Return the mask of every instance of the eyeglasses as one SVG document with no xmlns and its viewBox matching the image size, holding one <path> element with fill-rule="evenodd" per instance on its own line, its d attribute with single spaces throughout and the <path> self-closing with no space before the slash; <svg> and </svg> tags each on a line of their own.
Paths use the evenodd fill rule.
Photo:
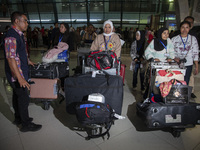
<svg viewBox="0 0 200 150">
<path fill-rule="evenodd" d="M 28 24 L 29 20 L 25 19 L 19 21 L 23 22 L 27 22 Z"/>
</svg>

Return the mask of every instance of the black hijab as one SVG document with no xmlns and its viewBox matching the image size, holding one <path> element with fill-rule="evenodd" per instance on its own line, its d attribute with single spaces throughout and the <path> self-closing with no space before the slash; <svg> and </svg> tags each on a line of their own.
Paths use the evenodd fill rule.
<svg viewBox="0 0 200 150">
<path fill-rule="evenodd" d="M 137 31 L 136 33 L 137 35 L 137 32 L 140 32 L 140 40 L 136 40 L 137 46 L 137 51 L 138 49 L 137 53 L 140 55 L 138 56 L 142 56 L 144 54 L 144 50 L 145 36 L 145 32 L 143 31 Z"/>
<path fill-rule="evenodd" d="M 162 34 L 165 30 L 169 30 L 167 28 L 163 27 L 162 27 L 158 30 L 157 34 L 157 38 L 154 39 L 154 49 L 157 51 L 162 51 L 165 47 L 164 48 L 163 43 L 167 48 L 167 40 L 163 40 L 162 38 Z"/>
</svg>

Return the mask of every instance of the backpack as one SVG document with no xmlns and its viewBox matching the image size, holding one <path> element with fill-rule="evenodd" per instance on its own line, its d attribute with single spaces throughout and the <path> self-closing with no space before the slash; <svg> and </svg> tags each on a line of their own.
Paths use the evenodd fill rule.
<svg viewBox="0 0 200 150">
<path fill-rule="evenodd" d="M 117 68 L 119 63 L 118 59 L 117 61 L 117 57 L 115 53 L 116 52 L 111 51 L 107 51 L 97 50 L 96 51 L 92 51 L 90 52 L 88 57 L 87 60 L 87 64 L 88 66 L 97 70 L 101 70 L 104 69 L 104 70 L 112 68 Z"/>
<path fill-rule="evenodd" d="M 99 128 L 100 128 L 101 132 L 97 133 L 99 134 L 94 134 L 91 132 L 86 132 L 88 133 L 88 137 L 86 139 L 102 137 L 104 137 L 107 133 L 108 139 L 110 135 L 109 132 L 109 131 L 111 127 L 114 122 L 114 114 L 115 114 L 112 108 L 107 104 L 102 103 L 98 102 L 90 101 L 85 101 L 78 103 L 76 106 L 76 115 L 77 119 L 83 126 L 88 127 L 91 129 L 96 130 Z M 103 133 L 102 134 L 102 128 L 105 127 L 106 131 Z"/>
</svg>

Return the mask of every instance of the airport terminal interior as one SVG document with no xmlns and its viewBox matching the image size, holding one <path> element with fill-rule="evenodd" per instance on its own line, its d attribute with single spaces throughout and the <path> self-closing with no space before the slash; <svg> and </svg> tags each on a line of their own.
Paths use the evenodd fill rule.
<svg viewBox="0 0 200 150">
<path fill-rule="evenodd" d="M 12 89 L 6 78 L 4 64 L 4 54 L 2 45 L 0 49 L 0 136 L 0 150 L 40 150 L 44 149 L 53 150 L 112 150 L 147 150 L 200 150 L 200 125 L 185 129 L 179 137 L 174 137 L 171 133 L 169 129 L 150 129 L 146 127 L 144 121 L 136 114 L 136 103 L 143 101 L 143 93 L 140 89 L 139 82 L 136 89 L 133 90 L 132 83 L 133 73 L 130 69 L 131 60 L 130 53 L 130 42 L 127 38 L 122 48 L 121 55 L 121 62 L 126 65 L 125 74 L 125 80 L 123 88 L 123 98 L 122 111 L 121 115 L 126 119 L 121 119 L 115 121 L 110 130 L 110 138 L 97 138 L 86 140 L 87 134 L 77 120 L 75 115 L 70 114 L 66 112 L 66 104 L 65 99 L 60 98 L 52 101 L 48 110 L 45 110 L 44 106 L 40 99 L 31 99 L 29 106 L 29 115 L 33 118 L 33 122 L 42 125 L 42 129 L 36 132 L 20 132 L 19 127 L 13 124 L 14 118 L 14 110 L 12 106 Z M 115 27 L 121 31 L 122 38 L 125 38 L 123 32 L 126 28 L 138 28 L 142 30 L 147 26 L 151 27 L 152 31 L 156 31 L 160 27 L 164 26 L 168 27 L 170 31 L 178 29 L 180 23 L 186 16 L 191 15 L 195 17 L 195 26 L 199 26 L 200 10 L 200 4 L 199 0 L 74 0 L 1 0 L 0 28 L 0 32 L 5 32 L 5 27 L 10 24 L 10 14 L 14 11 L 21 11 L 27 14 L 30 26 L 33 30 L 35 27 L 48 29 L 56 23 L 66 22 L 76 30 L 78 28 L 80 29 L 89 23 L 93 24 L 95 28 L 102 28 L 104 21 L 108 19 L 112 20 Z M 48 43 L 39 42 L 37 47 L 30 45 L 30 59 L 36 63 L 41 62 L 44 52 L 48 50 Z M 77 65 L 77 58 L 79 46 L 75 47 L 70 53 L 69 66 L 69 76 L 75 75 L 73 70 Z M 200 103 L 200 73 L 194 76 L 194 93 L 197 98 L 191 98 L 191 102 Z"/>
</svg>

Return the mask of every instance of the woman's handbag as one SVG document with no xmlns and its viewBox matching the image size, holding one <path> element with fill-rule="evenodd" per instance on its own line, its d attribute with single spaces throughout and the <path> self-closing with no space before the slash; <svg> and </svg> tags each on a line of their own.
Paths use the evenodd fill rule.
<svg viewBox="0 0 200 150">
<path fill-rule="evenodd" d="M 162 96 L 165 103 L 169 104 L 182 103 L 180 104 L 184 103 L 188 103 L 189 101 L 192 89 L 192 87 L 188 86 L 185 81 L 179 81 L 174 79 L 169 82 L 165 82 L 160 84 L 160 91 Z"/>
</svg>

